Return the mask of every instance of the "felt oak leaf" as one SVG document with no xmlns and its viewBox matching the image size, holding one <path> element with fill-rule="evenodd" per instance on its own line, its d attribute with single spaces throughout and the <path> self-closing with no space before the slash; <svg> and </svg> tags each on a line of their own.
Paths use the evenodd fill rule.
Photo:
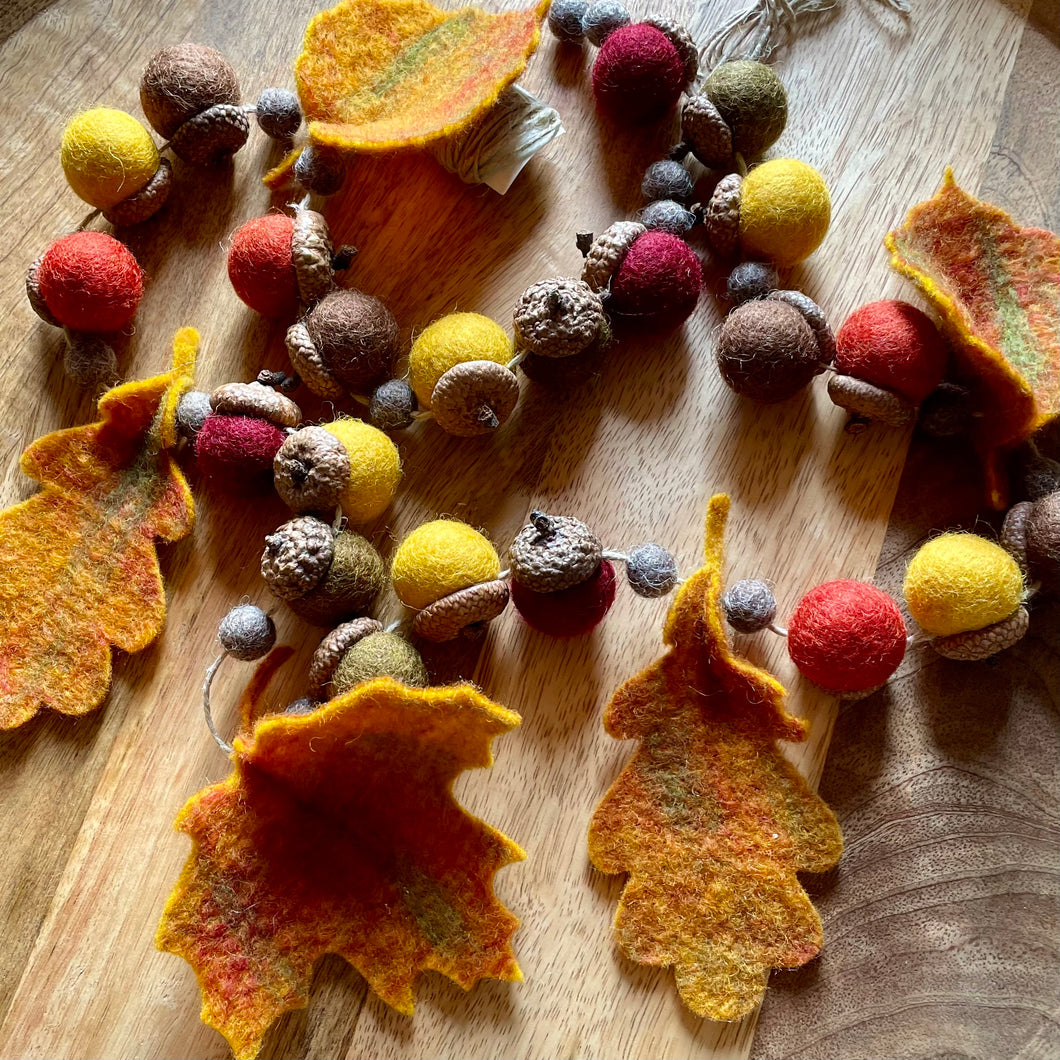
<svg viewBox="0 0 1060 1060">
<path fill-rule="evenodd" d="M 256 1057 L 266 1030 L 285 1011 L 306 1006 L 313 965 L 324 953 L 338 953 L 361 972 L 377 995 L 403 1014 L 413 1012 L 413 983 L 420 970 L 435 969 L 467 990 L 483 977 L 519 982 L 522 977 L 510 944 L 519 921 L 495 898 L 492 882 L 496 870 L 525 856 L 515 843 L 462 809 L 452 795 L 453 780 L 465 769 L 492 765 L 491 739 L 521 723 L 518 715 L 487 700 L 469 685 L 414 690 L 380 677 L 306 715 L 268 715 L 235 739 L 231 777 L 193 797 L 178 816 L 177 827 L 191 836 L 194 848 L 163 913 L 156 945 L 189 961 L 197 974 L 203 998 L 202 1019 L 226 1036 L 237 1059 Z M 245 726 L 265 685 L 260 678 L 243 711 Z"/>
<path fill-rule="evenodd" d="M 797 967 L 817 955 L 822 942 L 820 919 L 795 874 L 800 871 L 822 871 L 836 865 L 842 850 L 841 832 L 832 813 L 777 748 L 776 740 L 804 740 L 805 724 L 783 710 L 784 689 L 774 678 L 733 655 L 726 639 L 720 607 L 723 528 L 730 504 L 726 495 L 712 498 L 707 516 L 706 565 L 685 582 L 671 608 L 663 633 L 669 652 L 617 690 L 604 715 L 605 729 L 614 738 L 639 740 L 639 748 L 595 811 L 589 831 L 589 858 L 601 872 L 629 874 L 614 920 L 618 946 L 629 958 L 645 965 L 674 966 L 678 989 L 685 1004 L 698 1015 L 721 1020 L 735 1019 L 751 1011 L 764 992 L 771 967 Z"/>
<path fill-rule="evenodd" d="M 55 432 L 36 440 L 22 455 L 21 470 L 44 486 L 35 496 L 0 513 L 0 729 L 21 725 L 45 706 L 72 715 L 87 713 L 103 700 L 110 682 L 112 645 L 127 652 L 141 651 L 159 634 L 165 618 L 165 599 L 155 539 L 172 542 L 189 534 L 195 515 L 190 491 L 171 453 L 177 442 L 176 410 L 179 397 L 191 386 L 198 335 L 193 329 L 181 329 L 174 338 L 173 369 L 162 375 L 117 386 L 99 400 L 100 422 Z"/>
<path fill-rule="evenodd" d="M 957 373 L 971 387 L 983 414 L 976 427 L 976 442 L 986 461 L 988 484 L 994 506 L 1005 507 L 996 467 L 998 450 L 1018 444 L 1059 413 L 1060 401 L 1060 237 L 1042 229 L 1019 227 L 1003 210 L 974 198 L 958 187 L 949 168 L 935 197 L 912 208 L 904 224 L 884 239 L 895 269 L 915 282 L 940 315 L 954 349 Z"/>
</svg>

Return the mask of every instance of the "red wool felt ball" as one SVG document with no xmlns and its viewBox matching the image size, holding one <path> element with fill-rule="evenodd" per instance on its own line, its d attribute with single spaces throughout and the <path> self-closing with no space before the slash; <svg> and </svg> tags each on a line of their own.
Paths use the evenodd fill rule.
<svg viewBox="0 0 1060 1060">
<path fill-rule="evenodd" d="M 612 116 L 632 124 L 642 124 L 662 118 L 672 111 L 681 94 L 685 77 L 685 66 L 672 42 L 658 29 L 646 22 L 622 27 L 608 35 L 599 51 L 592 73 L 593 92 L 599 108 Z"/>
<path fill-rule="evenodd" d="M 255 489 L 272 481 L 274 457 L 286 438 L 285 432 L 273 424 L 257 418 L 209 414 L 195 440 L 195 453 L 200 469 L 205 476 L 240 491 Z"/>
<path fill-rule="evenodd" d="M 292 258 L 293 219 L 285 214 L 273 213 L 246 222 L 233 235 L 227 258 L 228 274 L 235 292 L 244 303 L 263 316 L 281 318 L 295 317 L 298 309 L 298 286 Z"/>
<path fill-rule="evenodd" d="M 135 312 L 143 292 L 143 273 L 134 256 L 125 245 L 110 235 L 94 231 L 80 231 L 61 238 L 52 243 L 42 257 L 37 275 L 40 296 L 51 314 L 64 326 L 79 331 L 98 333 L 118 331 L 128 324 Z"/>
<path fill-rule="evenodd" d="M 614 566 L 603 559 L 594 575 L 585 581 L 564 590 L 542 593 L 527 588 L 513 579 L 510 584 L 511 600 L 523 619 L 532 627 L 540 632 L 556 637 L 575 637 L 589 633 L 605 616 L 614 602 L 616 590 L 616 578 Z"/>
<path fill-rule="evenodd" d="M 898 300 L 882 300 L 867 304 L 854 311 L 837 333 L 835 366 L 839 372 L 895 392 L 916 405 L 924 400 L 942 381 L 947 366 L 947 347 L 934 322 L 918 308 Z"/>
<path fill-rule="evenodd" d="M 644 233 L 634 241 L 612 281 L 608 310 L 627 321 L 652 332 L 663 333 L 676 329 L 690 316 L 698 302 L 703 284 L 702 266 L 696 254 L 680 237 L 662 231 L 652 230 Z"/>
<path fill-rule="evenodd" d="M 802 598 L 789 622 L 788 652 L 802 674 L 821 687 L 833 692 L 851 692 L 866 691 L 884 683 L 895 671 L 905 654 L 907 632 L 903 617 L 895 601 L 887 594 L 874 586 L 854 580 L 840 580 L 823 584 L 813 589 Z"/>
</svg>

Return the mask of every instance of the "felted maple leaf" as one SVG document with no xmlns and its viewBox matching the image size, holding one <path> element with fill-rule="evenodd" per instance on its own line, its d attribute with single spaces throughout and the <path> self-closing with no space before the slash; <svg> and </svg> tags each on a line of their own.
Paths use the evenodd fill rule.
<svg viewBox="0 0 1060 1060">
<path fill-rule="evenodd" d="M 941 317 L 954 349 L 959 377 L 970 386 L 984 415 L 976 421 L 976 442 L 985 459 L 988 484 L 995 507 L 1005 507 L 1005 492 L 998 480 L 998 451 L 1021 443 L 1057 414 L 1060 407 L 1060 237 L 1045 230 L 1018 226 L 1003 210 L 971 197 L 956 184 L 951 168 L 947 168 L 942 186 L 933 198 L 912 208 L 903 226 L 888 234 L 884 242 L 892 254 L 892 267 L 915 282 Z"/>
<path fill-rule="evenodd" d="M 834 815 L 777 748 L 776 740 L 802 741 L 806 724 L 783 710 L 784 689 L 773 677 L 731 654 L 720 611 L 723 530 L 730 501 L 720 494 L 709 502 L 706 531 L 706 565 L 684 583 L 670 610 L 663 634 L 669 652 L 617 690 L 604 715 L 605 730 L 616 739 L 637 739 L 641 745 L 595 811 L 589 831 L 590 861 L 602 872 L 630 874 L 615 916 L 617 944 L 629 958 L 646 965 L 673 966 L 682 1001 L 699 1016 L 732 1021 L 752 1010 L 764 992 L 771 967 L 796 967 L 816 956 L 822 943 L 821 921 L 795 874 L 800 871 L 822 872 L 838 863 L 843 841 Z"/>
<path fill-rule="evenodd" d="M 237 1058 L 255 1058 L 267 1028 L 285 1011 L 306 1006 L 313 964 L 326 953 L 338 953 L 361 972 L 376 995 L 403 1014 L 413 1012 L 413 983 L 420 970 L 435 969 L 467 990 L 483 977 L 519 982 L 522 977 L 510 944 L 519 921 L 495 898 L 492 882 L 496 870 L 526 856 L 515 843 L 462 809 L 452 795 L 453 780 L 465 769 L 492 765 L 491 739 L 521 723 L 518 715 L 491 702 L 469 685 L 414 690 L 380 677 L 306 715 L 267 716 L 235 738 L 230 778 L 193 796 L 177 818 L 177 827 L 192 836 L 193 851 L 163 913 L 156 945 L 187 960 L 196 972 L 203 995 L 202 1020 L 224 1034 Z M 253 716 L 265 682 L 259 678 L 244 707 L 245 725 Z"/>
<path fill-rule="evenodd" d="M 195 513 L 190 490 L 171 453 L 177 442 L 176 411 L 179 398 L 191 385 L 199 334 L 184 328 L 175 335 L 172 369 L 165 374 L 111 388 L 99 401 L 100 422 L 48 434 L 34 442 L 21 457 L 21 470 L 44 486 L 35 496 L 0 513 L 0 729 L 21 725 L 45 706 L 73 716 L 86 713 L 102 702 L 110 682 L 112 645 L 127 652 L 141 651 L 159 634 L 165 618 L 165 599 L 155 540 L 175 541 L 190 533 Z"/>
</svg>

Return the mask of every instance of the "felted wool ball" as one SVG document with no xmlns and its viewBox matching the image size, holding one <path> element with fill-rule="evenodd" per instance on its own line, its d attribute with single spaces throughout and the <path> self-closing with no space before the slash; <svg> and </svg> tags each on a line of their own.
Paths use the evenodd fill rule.
<svg viewBox="0 0 1060 1060">
<path fill-rule="evenodd" d="M 677 567 L 675 558 L 668 550 L 655 543 L 645 543 L 632 549 L 628 555 L 626 565 L 627 579 L 632 589 L 637 595 L 648 598 L 657 598 L 665 595 L 673 589 L 677 582 Z"/>
<path fill-rule="evenodd" d="M 369 407 L 369 418 L 373 425 L 384 431 L 403 429 L 411 424 L 418 405 L 415 394 L 407 382 L 402 379 L 392 379 L 378 386 L 371 395 Z"/>
<path fill-rule="evenodd" d="M 434 388 L 443 374 L 458 364 L 478 360 L 485 360 L 505 365 L 512 359 L 512 343 L 504 329 L 488 317 L 475 313 L 461 312 L 447 315 L 432 323 L 419 334 L 412 346 L 409 357 L 409 381 L 421 405 L 429 408 Z"/>
<path fill-rule="evenodd" d="M 333 555 L 326 574 L 310 591 L 301 596 L 286 599 L 288 606 L 304 620 L 322 626 L 331 626 L 354 617 L 366 615 L 371 609 L 384 584 L 384 566 L 378 552 L 370 542 L 359 534 L 346 530 L 335 535 L 332 543 Z"/>
<path fill-rule="evenodd" d="M 553 0 L 548 10 L 548 24 L 553 35 L 563 42 L 572 43 L 580 42 L 584 34 L 582 22 L 584 16 L 588 9 L 588 3 L 584 0 Z"/>
<path fill-rule="evenodd" d="M 184 122 L 212 106 L 219 104 L 238 104 L 240 95 L 238 80 L 228 60 L 215 49 L 199 44 L 186 42 L 161 49 L 149 61 L 141 77 L 140 86 L 141 106 L 150 124 L 166 140 L 170 140 Z"/>
<path fill-rule="evenodd" d="M 365 394 L 390 377 L 399 342 L 399 330 L 395 319 L 384 303 L 377 298 L 355 289 L 335 289 L 320 300 L 305 319 L 305 327 L 326 369 L 352 393 Z"/>
<path fill-rule="evenodd" d="M 338 192 L 346 181 L 346 170 L 343 161 L 336 153 L 309 144 L 301 152 L 295 162 L 293 169 L 294 177 L 307 191 L 324 196 L 329 196 Z"/>
<path fill-rule="evenodd" d="M 554 592 L 541 593 L 530 589 L 513 580 L 510 585 L 512 603 L 526 622 L 540 632 L 556 637 L 568 638 L 587 634 L 604 618 L 614 602 L 616 590 L 616 577 L 613 564 L 603 559 L 593 577 L 567 589 Z"/>
<path fill-rule="evenodd" d="M 727 282 L 726 294 L 730 304 L 739 305 L 750 300 L 764 297 L 777 288 L 778 278 L 776 269 L 772 264 L 753 261 L 745 261 L 736 265 L 730 273 Z"/>
<path fill-rule="evenodd" d="M 206 477 L 228 488 L 239 492 L 250 491 L 271 482 L 273 459 L 286 437 L 283 430 L 267 421 L 249 417 L 212 414 L 206 418 L 195 439 L 195 453 L 199 468 Z"/>
<path fill-rule="evenodd" d="M 339 439 L 348 454 L 350 469 L 349 479 L 339 496 L 339 502 L 345 515 L 355 524 L 367 523 L 376 518 L 390 505 L 401 479 L 401 462 L 397 447 L 385 433 L 361 420 L 343 418 L 323 425 L 325 429 Z"/>
<path fill-rule="evenodd" d="M 704 83 L 702 91 L 711 101 L 731 130 L 734 150 L 748 160 L 758 157 L 777 140 L 785 127 L 787 115 L 787 95 L 782 83 L 770 67 L 756 61 L 738 60 L 723 63 L 714 69 Z"/>
<path fill-rule="evenodd" d="M 40 295 L 50 313 L 62 325 L 74 330 L 90 332 L 108 332 L 120 330 L 128 324 L 135 312 L 143 292 L 143 272 L 130 250 L 115 238 L 102 232 L 79 231 L 56 240 L 42 256 L 37 274 Z"/>
<path fill-rule="evenodd" d="M 253 661 L 266 655 L 275 644 L 276 632 L 272 619 L 260 608 L 254 605 L 246 604 L 232 608 L 222 619 L 218 629 L 218 637 L 226 654 L 242 661 Z"/>
<path fill-rule="evenodd" d="M 657 120 L 671 112 L 681 95 L 686 74 L 684 62 L 670 39 L 657 28 L 645 22 L 616 29 L 608 35 L 598 53 L 592 72 L 593 91 L 598 107 L 614 118 L 630 124 L 642 124 Z"/>
<path fill-rule="evenodd" d="M 590 4 L 583 18 L 582 23 L 586 38 L 596 47 L 600 47 L 612 32 L 630 24 L 631 18 L 625 7 L 616 0 L 598 0 Z"/>
<path fill-rule="evenodd" d="M 454 592 L 483 582 L 495 580 L 500 572 L 500 561 L 495 548 L 487 538 L 467 524 L 453 520 L 436 520 L 417 527 L 400 544 L 392 559 L 391 577 L 396 594 L 409 607 L 421 609 Z"/>
<path fill-rule="evenodd" d="M 70 187 L 82 199 L 98 209 L 106 210 L 140 191 L 151 179 L 158 169 L 160 161 L 158 150 L 147 129 L 136 119 L 123 111 L 107 108 L 96 108 L 78 115 L 69 122 L 63 133 L 61 148 L 61 162 Z"/>
<path fill-rule="evenodd" d="M 826 690 L 837 693 L 866 691 L 881 685 L 894 673 L 905 655 L 907 631 L 903 617 L 895 601 L 887 594 L 874 586 L 854 580 L 840 580 L 823 584 L 809 591 L 799 603 L 789 622 L 788 647 L 790 657 L 804 676 Z"/>
<path fill-rule="evenodd" d="M 751 170 L 742 182 L 739 212 L 739 231 L 741 247 L 745 256 L 771 261 L 782 267 L 791 266 L 805 259 L 820 245 L 829 227 L 831 207 L 828 189 L 822 177 L 813 167 L 794 159 L 776 159 L 765 162 Z"/>
<path fill-rule="evenodd" d="M 841 373 L 897 393 L 915 405 L 921 403 L 941 382 L 946 369 L 948 352 L 945 342 L 931 318 L 914 306 L 899 300 L 881 300 L 861 306 L 849 316 L 836 335 L 835 368 Z"/>
<path fill-rule="evenodd" d="M 643 179 L 641 190 L 644 197 L 649 201 L 666 200 L 685 201 L 692 194 L 693 186 L 692 178 L 688 171 L 681 163 L 671 160 L 663 160 L 650 164 Z"/>
<path fill-rule="evenodd" d="M 648 203 L 637 217 L 646 228 L 664 231 L 680 237 L 685 235 L 695 226 L 697 216 L 680 203 L 672 200 L 662 199 Z"/>
<path fill-rule="evenodd" d="M 612 281 L 608 310 L 628 323 L 660 335 L 675 330 L 691 315 L 697 305 L 703 285 L 702 267 L 698 257 L 682 239 L 667 232 L 652 230 L 639 235 L 628 251 Z"/>
<path fill-rule="evenodd" d="M 299 302 L 297 280 L 292 258 L 293 219 L 285 214 L 272 213 L 247 221 L 233 235 L 227 258 L 228 275 L 236 294 L 247 306 L 266 317 L 292 317 L 297 313 Z"/>
<path fill-rule="evenodd" d="M 255 114 L 258 125 L 270 138 L 284 140 L 294 136 L 302 123 L 302 112 L 299 100 L 296 94 L 290 90 L 277 88 L 266 88 L 260 94 L 255 107 Z"/>
<path fill-rule="evenodd" d="M 1060 588 L 1060 492 L 1053 492 L 1036 501 L 1027 519 L 1026 532 L 1026 556 L 1031 577 L 1039 582 L 1044 591 L 1055 594 Z"/>
<path fill-rule="evenodd" d="M 332 692 L 334 696 L 343 695 L 358 686 L 379 677 L 391 677 L 408 687 L 425 687 L 428 683 L 428 675 L 420 654 L 408 641 L 395 633 L 383 631 L 370 634 L 357 642 L 346 652 L 336 668 L 332 677 Z"/>
<path fill-rule="evenodd" d="M 758 632 L 768 627 L 775 620 L 777 607 L 775 597 L 769 585 L 758 579 L 745 579 L 735 583 L 722 595 L 722 607 L 728 624 L 737 632 L 749 634 Z"/>
<path fill-rule="evenodd" d="M 788 304 L 770 299 L 756 299 L 742 304 L 727 315 L 718 338 L 716 358 L 723 379 L 737 393 L 761 402 L 771 403 L 788 399 L 808 384 L 821 369 L 819 344 L 812 330 L 802 314 Z"/>
<path fill-rule="evenodd" d="M 182 395 L 178 403 L 176 415 L 177 427 L 182 436 L 192 440 L 201 430 L 207 418 L 212 412 L 210 394 L 201 391 L 189 390 Z"/>
<path fill-rule="evenodd" d="M 976 630 L 1008 618 L 1021 605 L 1024 589 L 1023 576 L 1015 559 L 999 545 L 975 534 L 965 533 L 949 533 L 931 540 L 920 548 L 907 568 L 903 589 L 909 611 L 926 634 L 941 636 Z"/>
<path fill-rule="evenodd" d="M 68 378 L 78 386 L 95 388 L 101 384 L 112 385 L 118 378 L 118 366 L 117 357 L 112 347 L 101 336 L 82 333 L 71 333 L 63 358 L 63 367 Z"/>
</svg>

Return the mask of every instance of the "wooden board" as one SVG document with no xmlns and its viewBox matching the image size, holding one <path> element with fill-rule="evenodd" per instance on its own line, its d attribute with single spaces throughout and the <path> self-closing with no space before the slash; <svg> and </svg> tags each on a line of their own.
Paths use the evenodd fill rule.
<svg viewBox="0 0 1060 1060">
<path fill-rule="evenodd" d="M 220 616 L 243 596 L 266 600 L 256 565 L 263 535 L 285 517 L 274 497 L 248 505 L 213 494 L 193 477 L 201 519 L 192 540 L 162 550 L 171 608 L 166 635 L 147 652 L 119 660 L 105 709 L 79 722 L 47 716 L 0 738 L 0 906 L 5 942 L 0 958 L 0 1056 L 224 1057 L 224 1041 L 198 1023 L 198 991 L 188 966 L 151 948 L 160 908 L 189 850 L 170 824 L 187 797 L 228 770 L 201 723 L 199 689 Z M 382 547 L 428 516 L 448 512 L 487 528 L 499 543 L 509 541 L 533 505 L 584 517 L 613 548 L 652 538 L 673 547 L 685 572 L 697 566 L 704 501 L 717 488 L 733 493 L 729 575 L 772 577 L 784 616 L 807 587 L 830 577 L 872 575 L 908 441 L 882 429 L 851 439 L 821 387 L 769 410 L 743 403 L 722 387 L 712 362 L 712 333 L 721 318 L 709 296 L 681 335 L 666 341 L 623 344 L 598 380 L 557 396 L 526 387 L 518 413 L 490 444 L 451 440 L 424 422 L 400 442 L 407 472 L 401 495 L 378 535 Z M 754 1026 L 704 1023 L 681 1010 L 669 972 L 638 969 L 615 954 L 609 928 L 620 884 L 589 869 L 583 840 L 590 812 L 630 751 L 603 736 L 598 714 L 614 686 L 657 654 L 664 606 L 625 594 L 594 637 L 562 645 L 528 632 L 511 614 L 495 625 L 474 675 L 488 694 L 523 713 L 524 727 L 498 744 L 496 769 L 463 778 L 457 792 L 466 805 L 526 845 L 531 858 L 498 877 L 498 894 L 525 921 L 516 944 L 526 983 L 481 985 L 468 996 L 438 977 L 424 976 L 413 1021 L 389 1012 L 340 961 L 322 962 L 309 1011 L 285 1018 L 268 1040 L 265 1056 L 745 1056 Z M 904 21 L 883 6 L 851 4 L 842 16 L 816 19 L 780 62 L 792 113 L 775 155 L 791 153 L 823 169 L 833 190 L 834 224 L 824 248 L 790 277 L 839 320 L 860 301 L 909 292 L 887 269 L 879 238 L 935 188 L 947 163 L 974 192 L 999 120 L 1029 3 L 962 0 Z M 312 2 L 240 6 L 225 0 L 162 6 L 139 0 L 66 2 L 12 7 L 1 52 L 7 124 L 0 162 L 0 190 L 8 219 L 0 296 L 4 503 L 33 492 L 17 470 L 17 454 L 39 433 L 90 419 L 93 406 L 62 379 L 57 333 L 34 320 L 20 292 L 24 270 L 50 239 L 75 227 L 84 212 L 63 181 L 56 148 L 64 121 L 77 108 L 102 103 L 137 111 L 137 74 L 156 47 L 187 38 L 221 47 L 241 74 L 247 99 L 269 84 L 285 85 Z M 476 309 L 507 323 L 514 300 L 529 282 L 578 269 L 573 232 L 602 227 L 639 207 L 639 176 L 674 140 L 670 127 L 628 132 L 598 121 L 588 91 L 588 58 L 547 40 L 522 83 L 560 108 L 568 133 L 534 161 L 506 197 L 464 186 L 421 157 L 363 161 L 327 210 L 336 238 L 361 248 L 349 281 L 387 300 L 408 335 L 451 308 Z M 121 356 L 128 378 L 160 370 L 176 327 L 193 323 L 205 337 L 199 381 L 205 388 L 285 363 L 281 332 L 244 309 L 227 285 L 221 244 L 238 224 L 270 206 L 257 178 L 277 154 L 258 134 L 227 173 L 204 175 L 181 171 L 173 201 L 155 221 L 123 233 L 153 279 Z M 751 644 L 750 654 L 793 682 L 792 708 L 814 719 L 812 739 L 792 756 L 812 778 L 820 774 L 834 711 L 796 679 L 779 645 Z M 281 611 L 280 636 L 300 647 L 282 690 L 293 699 L 317 635 Z M 221 726 L 233 725 L 235 697 L 250 671 L 231 666 L 216 687 Z M 718 20 L 723 4 L 706 4 L 696 34 Z"/>
</svg>

